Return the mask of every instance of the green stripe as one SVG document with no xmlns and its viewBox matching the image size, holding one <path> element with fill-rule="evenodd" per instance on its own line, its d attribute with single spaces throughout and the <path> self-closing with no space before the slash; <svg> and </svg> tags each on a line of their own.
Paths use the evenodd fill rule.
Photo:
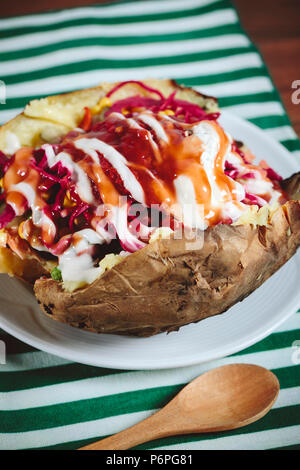
<svg viewBox="0 0 300 470">
<path fill-rule="evenodd" d="M 179 385 L 166 386 L 128 392 L 89 399 L 28 409 L 12 411 L 0 411 L 0 432 L 21 432 L 48 428 L 110 417 L 130 413 L 160 408 L 165 405 L 168 401 L 180 391 L 185 384 L 177 384 Z M 300 375 L 300 367 L 293 367 L 278 369 L 275 372 L 280 382 L 281 389 L 299 385 Z"/>
<path fill-rule="evenodd" d="M 265 116 L 254 118 L 247 119 L 259 127 L 263 129 L 265 129 L 289 125 L 289 121 L 286 115 L 284 113 L 283 115 Z"/>
<path fill-rule="evenodd" d="M 225 97 L 221 97 L 218 99 L 220 107 L 224 107 L 229 106 L 250 103 L 263 103 L 272 101 L 276 101 L 276 94 L 272 91 L 273 92 L 252 93 L 254 94 L 245 95 L 231 96 Z"/>
<path fill-rule="evenodd" d="M 279 368 L 273 371 L 276 375 L 280 383 L 280 386 L 282 390 L 284 388 L 299 387 L 300 381 L 300 366 L 298 365 L 292 365 L 291 367 L 287 367 Z M 292 354 L 292 349 L 291 352 Z"/>
<path fill-rule="evenodd" d="M 263 67 L 261 68 L 253 67 L 255 68 L 248 68 L 234 71 L 230 72 L 225 72 L 221 74 L 215 74 L 199 76 L 196 76 L 188 78 L 187 77 L 181 78 L 176 78 L 176 81 L 187 86 L 201 86 L 222 83 L 226 83 L 227 81 L 231 81 L 248 78 L 261 77 L 269 77 L 267 73 L 265 72 Z"/>
<path fill-rule="evenodd" d="M 120 69 L 139 68 L 153 66 L 177 64 L 183 64 L 187 62 L 191 63 L 196 61 L 209 60 L 228 57 L 253 51 L 252 45 L 248 47 L 230 48 L 231 49 L 195 53 L 164 57 L 155 57 L 143 59 L 129 59 L 123 60 L 97 59 L 79 62 L 75 62 L 68 64 L 20 74 L 6 76 L 0 75 L 1 79 L 8 85 L 51 77 L 95 70 L 99 70 L 99 75 L 101 78 L 101 70 L 106 69 Z"/>
<path fill-rule="evenodd" d="M 83 38 L 64 41 L 42 46 L 38 46 L 33 43 L 30 48 L 20 49 L 16 51 L 0 52 L 0 61 L 6 61 L 20 59 L 37 56 L 55 51 L 78 47 L 99 46 L 111 46 L 147 44 L 150 43 L 179 41 L 191 39 L 198 39 L 231 34 L 240 34 L 241 32 L 238 24 L 234 24 L 187 32 L 179 33 L 159 34 L 154 36 L 148 35 L 134 36 L 110 37 Z M 19 47 L 23 47 L 21 43 Z"/>
<path fill-rule="evenodd" d="M 300 140 L 295 138 L 296 139 L 292 139 L 281 141 L 281 143 L 288 149 L 286 150 L 293 151 L 300 150 Z"/>
<path fill-rule="evenodd" d="M 1 29 L 1 21 L 0 24 L 0 38 L 8 38 L 28 34 L 32 34 L 42 32 L 57 31 L 61 29 L 79 26 L 98 25 L 118 25 L 135 23 L 152 22 L 176 19 L 181 18 L 183 19 L 192 16 L 200 15 L 212 12 L 218 10 L 220 13 L 234 10 L 228 7 L 228 2 L 226 1 L 217 2 L 210 5 L 201 6 L 188 10 L 184 9 L 180 11 L 172 11 L 150 14 L 134 16 L 113 16 L 109 18 L 98 18 L 94 17 L 80 18 L 55 22 L 53 24 L 29 26 L 18 27 L 13 29 Z"/>
</svg>

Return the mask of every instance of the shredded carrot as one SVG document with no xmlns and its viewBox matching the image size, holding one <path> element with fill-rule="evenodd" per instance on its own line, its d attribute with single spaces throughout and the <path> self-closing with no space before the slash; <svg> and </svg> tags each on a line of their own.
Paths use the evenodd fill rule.
<svg viewBox="0 0 300 470">
<path fill-rule="evenodd" d="M 83 118 L 79 126 L 81 128 L 85 131 L 89 131 L 91 127 L 92 121 L 92 116 L 91 109 L 87 107 L 84 107 L 84 111 L 85 113 Z"/>
</svg>

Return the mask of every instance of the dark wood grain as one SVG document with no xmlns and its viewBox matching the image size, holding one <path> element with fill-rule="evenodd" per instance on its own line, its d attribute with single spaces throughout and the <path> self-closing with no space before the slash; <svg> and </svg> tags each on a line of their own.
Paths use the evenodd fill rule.
<svg viewBox="0 0 300 470">
<path fill-rule="evenodd" d="M 276 86 L 280 94 L 296 132 L 300 135 L 300 104 L 293 104 L 291 100 L 292 90 L 291 85 L 294 80 L 300 80 L 300 0 L 232 0 L 240 15 L 241 21 L 246 31 L 260 50 Z M 97 1 L 93 0 L 35 0 L 28 2 L 21 0 L 15 0 L 11 2 L 0 2 L 0 17 L 11 16 L 62 8 L 91 5 L 95 3 L 114 3 L 108 0 Z"/>
<path fill-rule="evenodd" d="M 12 2 L 2 0 L 0 3 L 0 17 L 20 15 L 51 10 L 84 6 L 95 4 L 114 3 L 113 1 L 109 0 L 32 0 L 28 1 L 20 0 L 15 0 Z"/>
<path fill-rule="evenodd" d="M 298 135 L 300 135 L 300 104 L 293 104 L 291 99 L 292 91 L 291 85 L 294 80 L 300 80 L 300 0 L 232 0 L 239 13 L 241 21 L 246 31 L 260 50 L 262 55 L 285 106 L 294 128 Z"/>
</svg>

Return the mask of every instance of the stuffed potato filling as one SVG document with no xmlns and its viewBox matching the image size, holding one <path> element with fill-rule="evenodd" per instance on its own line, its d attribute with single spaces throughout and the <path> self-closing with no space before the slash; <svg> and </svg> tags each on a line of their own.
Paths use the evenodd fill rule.
<svg viewBox="0 0 300 470">
<path fill-rule="evenodd" d="M 43 145 L 39 148 L 22 147 L 11 156 L 0 154 L 1 187 L 0 245 L 7 245 L 21 257 L 31 250 L 58 262 L 52 273 L 54 279 L 77 283 L 76 287 L 90 283 L 124 256 L 144 247 L 158 230 L 166 229 L 169 233 L 185 226 L 202 230 L 219 223 L 235 223 L 251 204 L 260 207 L 270 204 L 282 204 L 287 201 L 279 183 L 282 178 L 263 161 L 258 165 L 253 163 L 253 156 L 247 151 L 242 151 L 239 146 L 218 122 L 219 113 L 208 113 L 197 105 L 176 98 L 176 91 L 165 98 L 159 91 L 136 81 L 137 95 L 112 102 L 115 91 L 128 83 L 123 82 L 109 92 L 94 109 L 85 108 L 83 119 L 76 128 L 63 137 L 58 143 Z M 104 256 L 112 250 L 117 257 Z"/>
</svg>

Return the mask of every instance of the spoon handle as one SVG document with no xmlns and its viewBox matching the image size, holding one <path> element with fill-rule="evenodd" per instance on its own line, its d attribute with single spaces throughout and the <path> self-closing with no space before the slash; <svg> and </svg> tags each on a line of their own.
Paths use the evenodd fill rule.
<svg viewBox="0 0 300 470">
<path fill-rule="evenodd" d="M 164 417 L 164 413 L 158 412 L 133 426 L 107 438 L 94 442 L 78 449 L 79 450 L 125 450 L 136 446 L 137 445 L 150 441 L 157 438 L 164 437 L 171 434 L 166 425 L 167 421 Z"/>
</svg>

